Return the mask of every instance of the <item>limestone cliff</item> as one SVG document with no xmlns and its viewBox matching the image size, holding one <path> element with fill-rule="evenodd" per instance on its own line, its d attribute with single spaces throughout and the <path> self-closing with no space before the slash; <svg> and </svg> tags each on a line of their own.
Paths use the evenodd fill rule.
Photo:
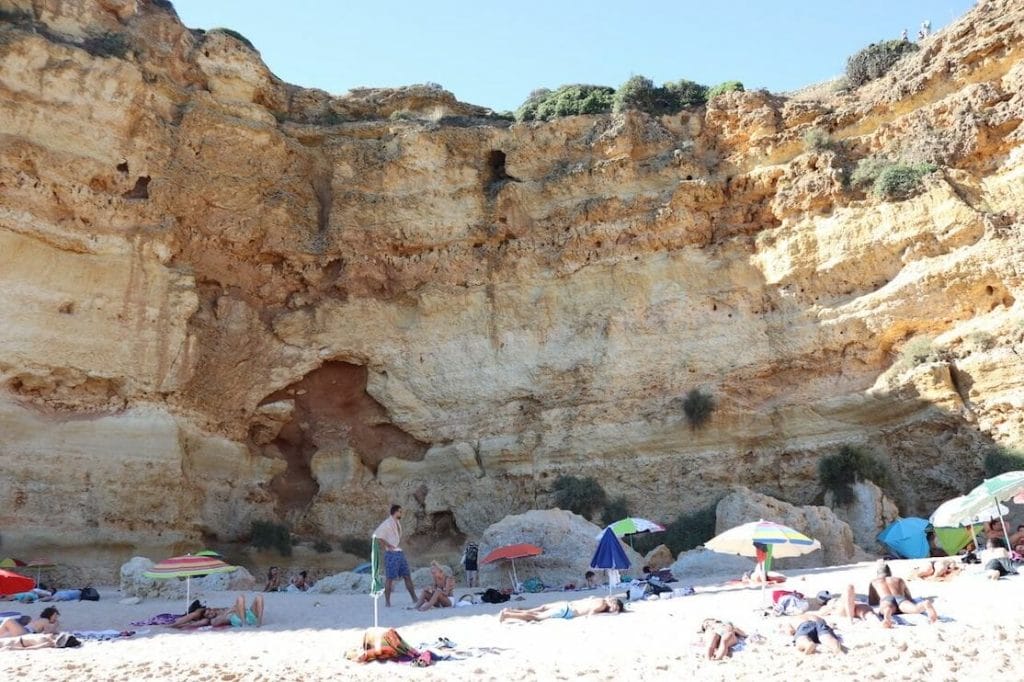
<svg viewBox="0 0 1024 682">
<path fill-rule="evenodd" d="M 737 483 L 802 505 L 817 497 L 816 461 L 845 443 L 866 445 L 891 460 L 904 513 L 923 513 L 976 480 L 985 447 L 1024 443 L 1024 314 L 1021 309 L 1024 220 L 1024 1 L 990 1 L 931 38 L 882 79 L 851 92 L 817 97 L 734 92 L 676 116 L 585 116 L 514 126 L 433 86 L 354 91 L 341 98 L 283 83 L 232 32 L 188 30 L 167 2 L 154 0 L 0 0 L 0 537 L 5 548 L 165 546 L 244 538 L 253 519 L 280 519 L 311 538 L 366 535 L 393 501 L 405 503 L 417 534 L 477 534 L 504 515 L 547 504 L 550 483 L 558 474 L 596 475 L 612 496 L 626 495 L 635 513 L 661 519 L 712 502 Z M 849 186 L 845 179 L 858 160 L 873 155 L 935 162 L 921 194 L 887 202 Z M 694 386 L 713 393 L 719 406 L 706 428 L 690 429 L 679 401 Z M 809 151 L 802 138 L 812 128 L 829 133 L 831 149 Z M 921 361 L 900 361 L 923 338 L 934 350 Z"/>
</svg>

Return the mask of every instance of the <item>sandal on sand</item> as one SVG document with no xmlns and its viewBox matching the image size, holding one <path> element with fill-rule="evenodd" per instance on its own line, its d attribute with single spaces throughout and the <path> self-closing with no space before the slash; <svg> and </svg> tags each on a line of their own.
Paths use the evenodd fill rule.
<svg viewBox="0 0 1024 682">
<path fill-rule="evenodd" d="M 455 648 L 456 644 L 446 637 L 438 637 L 437 642 L 437 648 L 444 649 L 451 649 Z"/>
</svg>

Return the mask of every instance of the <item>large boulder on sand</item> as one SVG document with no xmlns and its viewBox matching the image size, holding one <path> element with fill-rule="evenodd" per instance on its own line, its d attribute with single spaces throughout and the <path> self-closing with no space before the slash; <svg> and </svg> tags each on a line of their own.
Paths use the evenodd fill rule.
<svg viewBox="0 0 1024 682">
<path fill-rule="evenodd" d="M 670 549 L 662 543 L 650 551 L 643 559 L 643 565 L 647 565 L 653 570 L 659 570 L 670 567 L 673 562 L 673 557 Z"/>
<path fill-rule="evenodd" d="M 542 555 L 516 561 L 516 571 L 520 582 L 532 577 L 538 577 L 545 585 L 562 586 L 568 583 L 582 584 L 597 545 L 597 537 L 602 529 L 575 513 L 558 509 L 532 510 L 520 515 L 508 516 L 485 530 L 479 543 L 481 560 L 494 549 L 508 545 L 526 543 L 535 545 L 545 550 Z M 511 587 L 509 561 L 500 561 L 490 564 L 480 564 L 480 584 L 484 587 Z M 638 572 L 643 564 L 643 558 L 628 546 L 624 546 L 634 572 Z"/>
<path fill-rule="evenodd" d="M 120 567 L 120 591 L 125 596 L 135 596 L 143 598 L 162 598 L 173 599 L 186 597 L 186 580 L 174 578 L 154 580 L 143 575 L 155 565 L 153 561 L 144 557 L 134 557 Z M 238 566 L 236 570 L 230 573 L 211 574 L 191 579 L 189 587 L 192 596 L 212 591 L 248 591 L 255 588 L 256 581 L 246 568 Z"/>
<path fill-rule="evenodd" d="M 371 576 L 367 573 L 356 573 L 347 571 L 320 578 L 307 592 L 327 594 L 333 593 L 344 594 L 369 594 L 371 583 Z"/>
<path fill-rule="evenodd" d="M 768 496 L 754 492 L 744 487 L 740 487 L 719 502 L 716 511 L 716 535 L 741 524 L 763 519 L 783 524 L 820 541 L 822 549 L 800 557 L 777 560 L 773 565 L 778 568 L 786 567 L 795 568 L 818 567 L 852 563 L 872 558 L 854 544 L 853 534 L 849 525 L 837 517 L 831 509 L 821 506 L 795 506 Z"/>
<path fill-rule="evenodd" d="M 868 480 L 852 484 L 853 500 L 848 504 L 839 504 L 831 492 L 826 492 L 825 504 L 834 510 L 836 516 L 847 523 L 851 528 L 855 544 L 869 551 L 883 551 L 875 539 L 878 533 L 900 517 L 896 504 L 876 485 Z"/>
<path fill-rule="evenodd" d="M 676 561 L 669 567 L 673 576 L 679 581 L 679 585 L 691 585 L 697 583 L 710 581 L 715 582 L 738 578 L 745 572 L 751 571 L 754 567 L 754 559 L 733 555 L 726 555 L 702 548 L 680 553 Z"/>
</svg>

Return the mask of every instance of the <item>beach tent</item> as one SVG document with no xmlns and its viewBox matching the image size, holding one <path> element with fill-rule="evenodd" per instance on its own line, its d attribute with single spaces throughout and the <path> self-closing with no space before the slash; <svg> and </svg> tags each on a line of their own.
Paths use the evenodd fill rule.
<svg viewBox="0 0 1024 682">
<path fill-rule="evenodd" d="M 35 582 L 32 578 L 15 573 L 11 571 L 0 569 L 0 596 L 4 596 L 29 591 L 35 587 Z"/>
<path fill-rule="evenodd" d="M 612 581 L 613 571 L 623 570 L 630 567 L 631 563 L 626 555 L 621 543 L 610 525 L 603 531 L 590 564 L 591 569 L 604 569 L 608 571 L 608 577 L 609 595 L 612 591 Z"/>
<path fill-rule="evenodd" d="M 903 559 L 914 559 L 930 557 L 930 550 L 926 536 L 926 531 L 931 528 L 931 523 L 926 519 L 915 517 L 907 517 L 893 522 L 878 534 L 877 540 L 884 545 L 893 553 Z"/>
</svg>

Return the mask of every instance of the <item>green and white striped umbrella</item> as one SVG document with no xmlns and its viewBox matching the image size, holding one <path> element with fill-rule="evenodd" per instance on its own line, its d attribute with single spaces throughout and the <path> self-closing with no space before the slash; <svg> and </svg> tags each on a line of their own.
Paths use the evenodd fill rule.
<svg viewBox="0 0 1024 682">
<path fill-rule="evenodd" d="M 635 517 L 628 517 L 615 522 L 608 526 L 617 537 L 621 538 L 631 535 L 652 532 L 660 532 L 666 529 L 662 526 L 652 521 L 646 519 Z M 599 540 L 603 531 L 596 536 Z"/>
</svg>

